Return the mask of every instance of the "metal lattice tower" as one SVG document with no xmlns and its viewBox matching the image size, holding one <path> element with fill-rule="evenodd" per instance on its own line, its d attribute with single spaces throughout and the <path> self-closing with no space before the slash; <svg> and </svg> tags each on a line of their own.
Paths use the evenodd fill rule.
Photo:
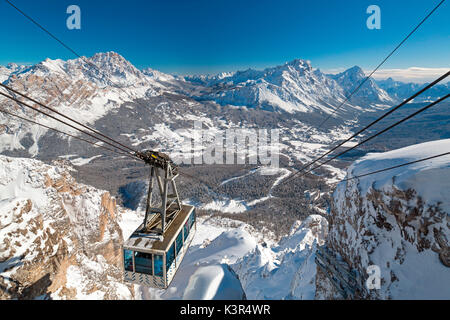
<svg viewBox="0 0 450 320">
<path fill-rule="evenodd" d="M 178 168 L 165 153 L 150 151 L 142 152 L 136 153 L 136 155 L 152 167 L 151 168 L 145 214 L 143 227 L 141 233 L 158 235 L 163 237 L 165 231 L 178 213 L 182 208 L 175 181 L 178 176 Z M 153 195 L 155 191 L 155 180 L 161 200 L 158 206 L 153 204 Z"/>
</svg>

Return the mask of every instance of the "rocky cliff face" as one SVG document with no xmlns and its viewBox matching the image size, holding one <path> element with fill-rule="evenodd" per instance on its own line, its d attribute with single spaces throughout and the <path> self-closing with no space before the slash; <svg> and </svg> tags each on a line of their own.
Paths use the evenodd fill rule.
<svg viewBox="0 0 450 320">
<path fill-rule="evenodd" d="M 11 158 L 0 156 L 0 299 L 32 299 L 36 298 L 49 299 L 115 299 L 120 298 L 125 299 L 134 298 L 134 288 L 122 282 L 121 266 L 122 254 L 120 248 L 123 238 L 122 230 L 119 224 L 129 212 L 118 207 L 115 200 L 108 193 L 76 182 L 70 175 L 71 168 L 60 161 L 50 166 L 35 160 Z"/>
<path fill-rule="evenodd" d="M 113 110 L 117 110 L 124 102 L 146 97 L 152 97 L 160 95 L 163 89 L 167 91 L 165 87 L 157 81 L 145 75 L 117 53 L 109 52 L 105 53 L 99 53 L 90 58 L 82 58 L 64 61 L 59 59 L 54 60 L 48 59 L 29 67 L 13 65 L 0 68 L 0 81 L 14 89 L 40 102 L 82 122 L 91 125 Z M 2 130 L 0 151 L 11 149 L 24 149 L 22 140 L 27 137 L 33 139 L 32 148 L 27 148 L 32 156 L 36 156 L 38 152 L 38 140 L 44 136 L 47 130 L 13 118 L 7 117 L 5 126 L 6 130 Z M 52 120 L 24 106 L 20 106 L 16 103 L 1 96 L 0 101 L 0 108 L 64 131 L 75 133 L 73 129 Z M 25 99 L 19 98 L 23 101 L 31 103 Z M 1 114 L 0 120 L 5 116 Z"/>
<path fill-rule="evenodd" d="M 443 157 L 401 168 L 341 183 L 336 189 L 329 219 L 330 231 L 325 245 L 343 259 L 351 269 L 356 270 L 360 277 L 360 284 L 364 287 L 369 276 L 367 267 L 375 265 L 379 267 L 381 278 L 381 289 L 366 290 L 361 298 L 386 299 L 448 299 L 450 295 L 450 252 L 449 248 L 450 232 L 450 213 L 449 209 L 450 193 L 449 178 L 450 174 L 449 157 Z M 450 150 L 450 140 L 440 140 L 379 154 L 370 154 L 357 161 L 348 169 L 348 176 L 353 176 L 437 154 L 437 150 Z M 322 298 L 335 298 L 339 297 L 319 271 L 318 282 L 322 282 L 318 295 Z"/>
</svg>

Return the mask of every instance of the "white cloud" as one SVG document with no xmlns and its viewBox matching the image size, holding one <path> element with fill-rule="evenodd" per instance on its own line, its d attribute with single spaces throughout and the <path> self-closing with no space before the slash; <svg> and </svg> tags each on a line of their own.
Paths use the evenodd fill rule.
<svg viewBox="0 0 450 320">
<path fill-rule="evenodd" d="M 430 82 L 434 80 L 444 74 L 450 70 L 449 68 L 435 68 L 413 67 L 401 69 L 400 68 L 386 69 L 381 69 L 376 71 L 372 77 L 377 80 L 383 80 L 391 77 L 395 80 L 403 82 L 408 82 L 421 83 Z M 337 68 L 333 69 L 322 70 L 324 73 L 331 74 L 335 74 L 340 73 L 346 70 L 345 68 Z M 366 75 L 370 74 L 373 71 L 365 69 L 364 71 Z"/>
<path fill-rule="evenodd" d="M 428 82 L 432 81 L 449 71 L 449 68 L 433 68 L 413 67 L 403 69 L 381 69 L 376 72 L 372 77 L 377 80 L 386 79 L 391 77 L 395 80 L 405 82 L 410 82 L 421 83 Z M 365 73 L 368 74 L 372 71 L 369 70 L 364 70 Z"/>
<path fill-rule="evenodd" d="M 341 73 L 347 70 L 346 68 L 342 67 L 338 68 L 324 69 L 322 69 L 324 70 L 320 69 L 322 73 L 329 74 L 336 74 Z M 316 70 L 320 68 L 313 68 L 313 70 Z"/>
</svg>

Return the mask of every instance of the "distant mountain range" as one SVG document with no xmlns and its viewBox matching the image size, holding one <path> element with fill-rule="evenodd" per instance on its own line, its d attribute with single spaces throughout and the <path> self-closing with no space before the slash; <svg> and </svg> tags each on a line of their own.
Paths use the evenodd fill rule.
<svg viewBox="0 0 450 320">
<path fill-rule="evenodd" d="M 389 79 L 376 81 L 379 87 L 386 91 L 391 97 L 397 101 L 402 100 L 412 95 L 424 87 L 429 84 L 406 83 L 397 81 L 391 78 L 387 78 Z M 450 92 L 450 82 L 445 83 L 441 83 L 437 84 L 419 96 L 413 101 L 417 102 L 422 102 L 432 100 L 434 100 L 447 94 Z"/>
<path fill-rule="evenodd" d="M 91 58 L 78 59 L 65 61 L 48 59 L 32 66 L 20 66 L 12 63 L 4 67 L 0 65 L 0 82 L 23 82 L 25 91 L 37 92 L 32 80 L 36 77 L 46 77 L 46 85 L 39 87 L 39 91 L 53 91 L 46 86 L 54 86 L 63 82 L 70 87 L 74 83 L 80 84 L 79 91 L 86 86 L 102 89 L 127 88 L 131 95 L 140 96 L 138 87 L 145 90 L 145 96 L 159 95 L 163 92 L 172 92 L 184 94 L 199 101 L 213 101 L 221 105 L 230 105 L 291 113 L 300 112 L 306 113 L 318 111 L 329 113 L 339 104 L 367 77 L 359 66 L 355 66 L 339 74 L 324 74 L 318 69 L 314 70 L 308 61 L 296 59 L 282 65 L 259 70 L 251 69 L 229 73 L 223 73 L 212 76 L 190 76 L 182 77 L 166 74 L 150 68 L 140 70 L 134 67 L 131 63 L 115 52 L 97 53 Z M 364 109 L 371 108 L 378 105 L 389 105 L 408 96 L 424 85 L 398 82 L 391 78 L 380 81 L 369 79 L 342 109 L 352 109 L 359 106 Z M 440 96 L 449 89 L 449 82 L 435 87 L 415 101 L 431 99 Z M 74 92 L 75 88 L 63 88 L 68 92 Z"/>
<path fill-rule="evenodd" d="M 222 105 L 235 105 L 256 108 L 261 108 L 265 110 L 280 110 L 291 113 L 296 112 L 312 112 L 317 111 L 330 112 L 333 106 L 342 102 L 345 98 L 345 93 L 338 83 L 318 70 L 314 71 L 309 62 L 297 59 L 280 66 L 265 69 L 261 71 L 250 69 L 229 74 L 222 74 L 211 77 L 186 77 L 187 81 L 198 84 L 207 88 L 203 93 L 193 97 L 200 100 L 212 100 Z"/>
</svg>

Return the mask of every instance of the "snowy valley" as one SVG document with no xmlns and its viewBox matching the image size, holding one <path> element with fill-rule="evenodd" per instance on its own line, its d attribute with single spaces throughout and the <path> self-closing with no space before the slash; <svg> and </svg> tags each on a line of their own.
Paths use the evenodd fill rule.
<svg viewBox="0 0 450 320">
<path fill-rule="evenodd" d="M 292 285 L 297 298 L 304 297 L 297 292 L 305 292 L 305 298 L 311 298 L 314 291 L 314 272 L 310 261 L 316 242 L 323 243 L 326 230 L 326 220 L 320 216 L 313 216 L 293 227 L 290 235 L 277 244 L 269 234 L 264 234 L 249 225 L 228 219 L 214 218 L 200 218 L 194 240 L 170 288 L 164 291 L 125 283 L 122 278 L 122 242 L 142 223 L 143 213 L 121 208 L 107 192 L 78 183 L 69 175 L 74 169 L 60 161 L 48 166 L 36 160 L 1 157 L 1 183 L 0 187 L 1 231 L 0 282 L 3 299 L 179 299 L 184 297 L 199 298 L 264 298 L 263 292 L 254 292 L 252 275 L 254 268 L 261 269 L 261 278 L 265 272 L 273 272 L 280 260 L 287 259 L 292 264 L 287 275 L 285 271 L 279 271 L 288 282 L 298 271 L 295 263 L 305 258 L 306 287 L 296 281 Z M 228 272 L 214 282 L 207 278 L 208 284 L 201 290 L 189 291 L 189 282 L 196 273 L 202 274 L 207 267 L 219 267 Z M 279 292 L 274 298 L 286 298 L 293 292 Z M 258 281 L 266 287 L 265 297 L 273 290 L 262 280 Z M 222 293 L 222 285 L 229 285 L 228 295 Z M 243 290 L 239 279 L 245 279 Z M 295 252 L 295 260 L 290 256 Z M 266 259 L 261 260 L 262 253 Z"/>
<path fill-rule="evenodd" d="M 151 69 L 139 70 L 117 53 L 110 52 L 68 61 L 48 59 L 32 66 L 0 65 L 0 81 L 134 148 L 159 150 L 173 157 L 203 154 L 207 150 L 215 133 L 233 129 L 278 129 L 280 138 L 276 145 L 280 168 L 268 168 L 261 164 L 180 165 L 185 175 L 178 178 L 180 198 L 198 209 L 197 230 L 190 247 L 170 287 L 163 290 L 126 283 L 123 279 L 122 244 L 142 222 L 145 207 L 148 167 L 33 124 L 20 121 L 0 112 L 0 299 L 344 299 L 316 264 L 317 247 L 326 246 L 359 275 L 363 289 L 369 265 L 381 267 L 381 289 L 360 292 L 359 299 L 449 298 L 450 156 L 344 182 L 340 180 L 450 150 L 450 113 L 444 108 L 439 110 L 440 129 L 427 136 L 410 134 L 428 127 L 419 121 L 405 131 L 406 139 L 399 133 L 381 147 L 375 142 L 302 178 L 283 183 L 293 172 L 357 130 L 361 125 L 392 106 L 420 86 L 389 81 L 369 81 L 356 96 L 334 111 L 365 76 L 359 66 L 335 75 L 324 74 L 308 61 L 298 59 L 262 70 L 248 70 L 209 76 L 174 76 Z M 0 96 L 0 108 L 73 134 L 73 130 Z M 186 145 L 184 141 L 197 137 L 194 121 L 201 122 L 207 136 L 206 142 L 196 149 Z M 408 105 L 412 110 L 448 91 L 448 83 Z M 237 158 L 248 156 L 237 148 Z M 319 126 L 323 119 L 331 115 L 326 125 Z"/>
</svg>

